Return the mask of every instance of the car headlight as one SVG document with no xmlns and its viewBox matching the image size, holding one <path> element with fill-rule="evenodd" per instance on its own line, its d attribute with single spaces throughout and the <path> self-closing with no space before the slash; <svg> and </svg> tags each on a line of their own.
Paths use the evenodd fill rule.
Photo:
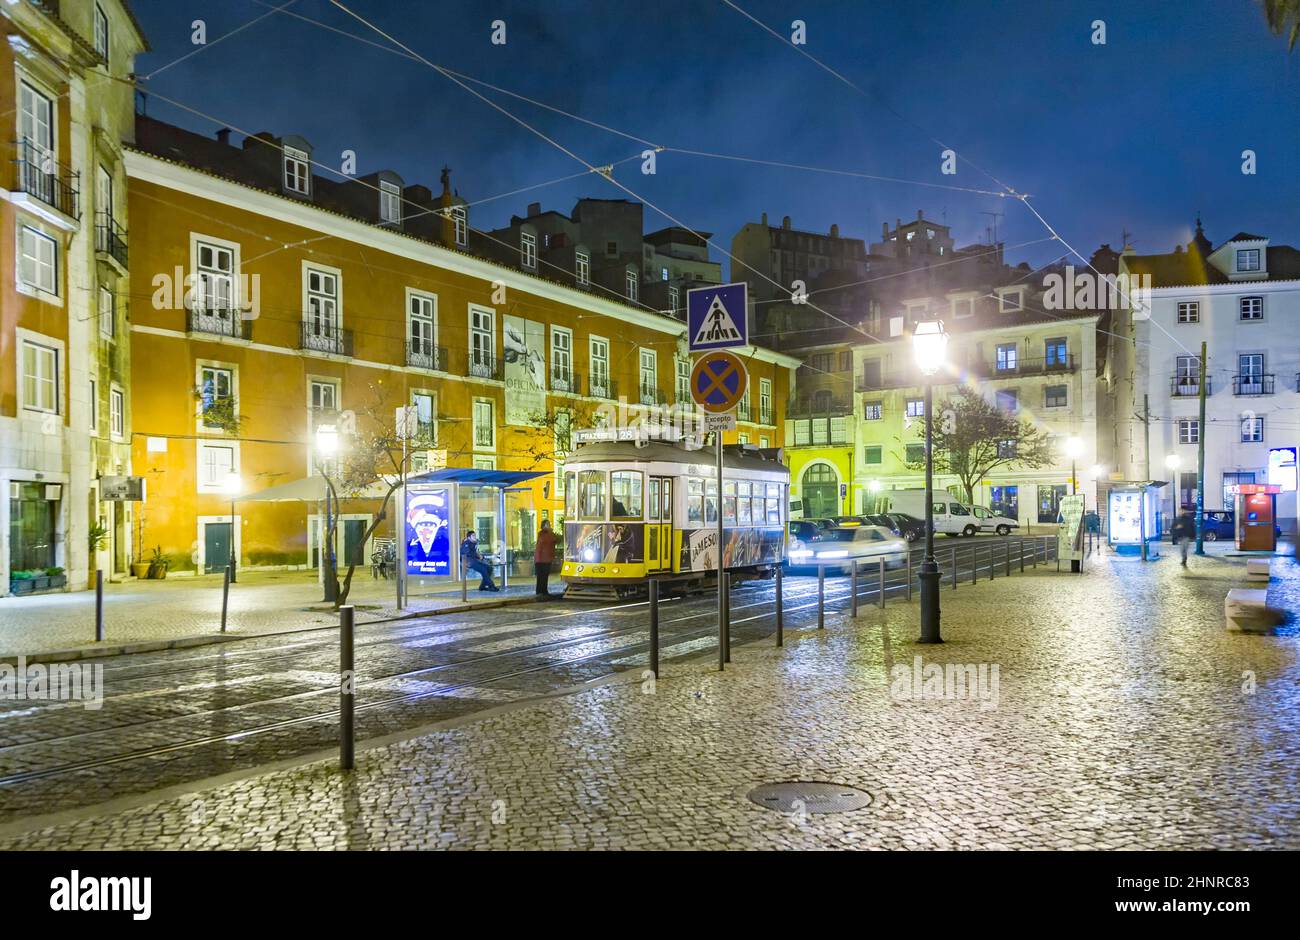
<svg viewBox="0 0 1300 940">
<path fill-rule="evenodd" d="M 824 550 L 816 553 L 818 558 L 843 558 L 848 556 L 848 550 Z"/>
</svg>

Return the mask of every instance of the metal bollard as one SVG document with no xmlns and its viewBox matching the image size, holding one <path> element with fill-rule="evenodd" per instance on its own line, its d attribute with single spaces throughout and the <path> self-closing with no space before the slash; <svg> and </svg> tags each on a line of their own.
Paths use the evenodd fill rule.
<svg viewBox="0 0 1300 940">
<path fill-rule="evenodd" d="M 731 660 L 730 635 L 730 597 L 732 576 L 730 572 L 725 572 L 723 580 L 724 589 L 723 598 L 723 627 L 724 661 L 730 664 Z"/>
<path fill-rule="evenodd" d="M 467 594 L 468 572 L 466 563 L 467 559 L 462 556 L 461 561 L 462 580 L 461 578 L 462 598 L 462 602 L 467 602 Z"/>
<path fill-rule="evenodd" d="M 1011 575 L 1010 543 L 1008 538 L 1004 543 L 1005 561 L 1005 575 L 1008 577 L 1012 576 Z"/>
<path fill-rule="evenodd" d="M 952 560 L 951 564 L 952 578 L 952 587 L 955 591 L 958 583 L 957 560 L 957 550 L 954 544 L 952 551 Z"/>
<path fill-rule="evenodd" d="M 231 569 L 228 564 L 225 569 L 225 573 L 223 581 L 221 623 L 220 632 L 225 633 L 227 629 L 228 597 L 231 578 Z"/>
<path fill-rule="evenodd" d="M 858 617 L 858 559 L 853 559 L 851 566 L 850 578 L 851 590 L 851 615 L 854 619 Z"/>
<path fill-rule="evenodd" d="M 783 646 L 783 568 L 778 564 L 775 574 L 775 594 L 776 616 L 776 643 L 778 647 Z"/>
<path fill-rule="evenodd" d="M 1019 565 L 1020 572 L 1024 573 L 1024 540 L 1021 538 L 1018 545 Z"/>
<path fill-rule="evenodd" d="M 995 548 L 993 544 L 989 544 L 990 573 L 989 580 L 993 580 L 995 577 L 996 569 L 995 552 Z"/>
<path fill-rule="evenodd" d="M 912 599 L 912 580 L 913 580 L 910 545 L 906 554 L 906 576 L 907 580 L 906 589 L 906 598 L 909 603 Z"/>
<path fill-rule="evenodd" d="M 103 571 L 98 569 L 96 571 L 95 603 L 96 607 L 95 618 L 95 624 L 96 642 L 102 642 L 105 638 L 105 628 L 103 610 Z"/>
<path fill-rule="evenodd" d="M 351 604 L 340 608 L 340 765 L 342 770 L 352 770 L 354 765 L 354 701 L 355 697 L 354 652 L 354 608 Z"/>
<path fill-rule="evenodd" d="M 978 575 L 978 546 L 974 545 L 972 552 L 972 584 L 976 584 Z"/>
<path fill-rule="evenodd" d="M 878 561 L 879 567 L 879 606 L 882 610 L 885 606 L 886 594 L 885 573 L 886 571 L 884 558 Z"/>
<path fill-rule="evenodd" d="M 659 666 L 659 585 L 658 580 L 652 578 L 649 582 L 650 644 L 650 667 L 655 678 L 659 678 L 660 671 Z"/>
<path fill-rule="evenodd" d="M 818 565 L 818 630 L 824 629 L 824 597 L 825 569 L 824 565 Z"/>
</svg>

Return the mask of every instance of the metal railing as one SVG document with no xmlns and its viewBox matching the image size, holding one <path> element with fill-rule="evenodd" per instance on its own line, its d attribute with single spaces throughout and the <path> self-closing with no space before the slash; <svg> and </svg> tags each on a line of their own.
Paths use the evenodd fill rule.
<svg viewBox="0 0 1300 940">
<path fill-rule="evenodd" d="M 124 268 L 128 267 L 128 253 L 126 231 L 112 216 L 106 213 L 99 213 L 97 217 L 96 232 L 96 251 L 110 255 Z"/>
<path fill-rule="evenodd" d="M 553 363 L 551 369 L 550 382 L 552 391 L 564 392 L 576 394 L 580 392 L 581 384 L 581 376 L 569 368 Z"/>
<path fill-rule="evenodd" d="M 788 401 L 786 409 L 786 418 L 831 417 L 847 416 L 853 414 L 853 402 L 848 399 L 832 399 L 824 401 L 813 399 L 798 399 Z"/>
<path fill-rule="evenodd" d="M 1171 397 L 1191 397 L 1200 396 L 1199 375 L 1189 375 L 1175 374 L 1171 380 Z M 1212 379 L 1208 375 L 1206 379 L 1205 394 L 1208 396 L 1212 394 Z"/>
<path fill-rule="evenodd" d="M 248 339 L 251 335 L 251 321 L 244 320 L 241 311 L 235 308 L 198 308 L 188 310 L 188 332 L 225 336 L 238 339 Z"/>
<path fill-rule="evenodd" d="M 499 358 L 475 351 L 471 351 L 468 355 L 465 373 L 467 377 L 497 380 L 501 380 L 503 364 Z"/>
<path fill-rule="evenodd" d="M 608 400 L 617 400 L 618 395 L 617 388 L 617 383 L 606 377 L 588 377 L 588 396 Z"/>
<path fill-rule="evenodd" d="M 447 371 L 448 361 L 448 353 L 445 347 L 417 341 L 412 341 L 407 344 L 406 365 L 414 367 L 437 371 Z"/>
<path fill-rule="evenodd" d="M 992 363 L 977 363 L 970 366 L 971 371 L 981 375 L 999 377 L 1023 375 L 1036 375 L 1073 372 L 1076 368 L 1075 358 L 1073 354 L 1029 359 L 1017 358 L 1014 362 Z"/>
<path fill-rule="evenodd" d="M 300 349 L 316 351 L 345 356 L 352 356 L 352 331 L 341 329 L 329 323 L 315 323 L 306 321 L 301 324 Z"/>
<path fill-rule="evenodd" d="M 80 219 L 79 196 L 79 174 L 56 161 L 51 153 L 27 139 L 17 143 L 17 189 L 38 199 L 67 216 L 76 219 Z"/>
<path fill-rule="evenodd" d="M 1274 394 L 1274 384 L 1275 376 L 1271 374 L 1246 374 L 1233 376 L 1233 394 L 1239 396 L 1253 396 Z"/>
<path fill-rule="evenodd" d="M 667 401 L 667 396 L 655 386 L 639 385 L 639 403 L 645 405 L 650 405 L 665 404 Z"/>
</svg>

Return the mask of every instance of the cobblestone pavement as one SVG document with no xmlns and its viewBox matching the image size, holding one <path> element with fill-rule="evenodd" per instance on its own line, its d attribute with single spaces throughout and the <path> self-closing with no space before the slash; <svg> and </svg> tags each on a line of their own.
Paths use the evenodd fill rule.
<svg viewBox="0 0 1300 940">
<path fill-rule="evenodd" d="M 1079 848 L 1300 848 L 1296 768 L 1300 766 L 1300 669 L 1294 625 L 1266 637 L 1228 634 L 1222 624 L 1223 595 L 1244 578 L 1244 559 L 1194 558 L 1186 571 L 1169 555 L 1151 564 L 1104 555 L 1090 562 L 1085 575 L 1056 574 L 1054 566 L 942 594 L 945 645 L 917 646 L 917 603 L 893 600 L 883 612 L 867 605 L 855 623 L 842 613 L 828 615 L 826 631 L 800 631 L 780 650 L 767 643 L 735 648 L 733 666 L 719 674 L 703 659 L 672 664 L 657 684 L 628 680 L 502 710 L 397 744 L 361 751 L 355 773 L 343 775 L 327 760 L 2 839 L 0 848 Z M 837 814 L 780 814 L 746 799 L 756 784 L 785 780 L 826 781 L 867 791 L 872 801 L 863 809 Z M 926 664 L 989 666 L 983 700 L 908 695 L 905 680 L 919 655 Z M 1300 574 L 1293 561 L 1278 560 L 1270 600 L 1294 602 Z"/>
<path fill-rule="evenodd" d="M 105 646 L 219 634 L 223 578 L 219 574 L 141 582 L 133 580 L 105 585 Z M 227 630 L 234 635 L 285 632 L 331 624 L 337 621 L 331 605 L 321 602 L 322 588 L 312 572 L 246 572 L 230 587 Z M 95 645 L 95 594 L 91 591 L 0 598 L 0 656 L 26 655 Z M 367 571 L 357 570 L 348 602 L 357 607 L 357 621 L 397 616 L 394 581 L 371 578 Z M 450 592 L 411 599 L 410 611 L 461 605 L 459 586 Z M 501 594 L 480 594 L 472 584 L 466 595 L 469 603 L 489 603 L 505 596 L 533 594 L 531 578 Z"/>
</svg>

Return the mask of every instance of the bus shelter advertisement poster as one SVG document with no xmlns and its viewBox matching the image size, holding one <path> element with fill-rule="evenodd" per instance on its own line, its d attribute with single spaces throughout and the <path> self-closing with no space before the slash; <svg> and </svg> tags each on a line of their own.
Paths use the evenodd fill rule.
<svg viewBox="0 0 1300 940">
<path fill-rule="evenodd" d="M 407 491 L 405 512 L 406 572 L 408 576 L 450 576 L 451 540 L 449 506 L 449 491 L 444 488 L 435 490 L 411 489 Z"/>
</svg>

